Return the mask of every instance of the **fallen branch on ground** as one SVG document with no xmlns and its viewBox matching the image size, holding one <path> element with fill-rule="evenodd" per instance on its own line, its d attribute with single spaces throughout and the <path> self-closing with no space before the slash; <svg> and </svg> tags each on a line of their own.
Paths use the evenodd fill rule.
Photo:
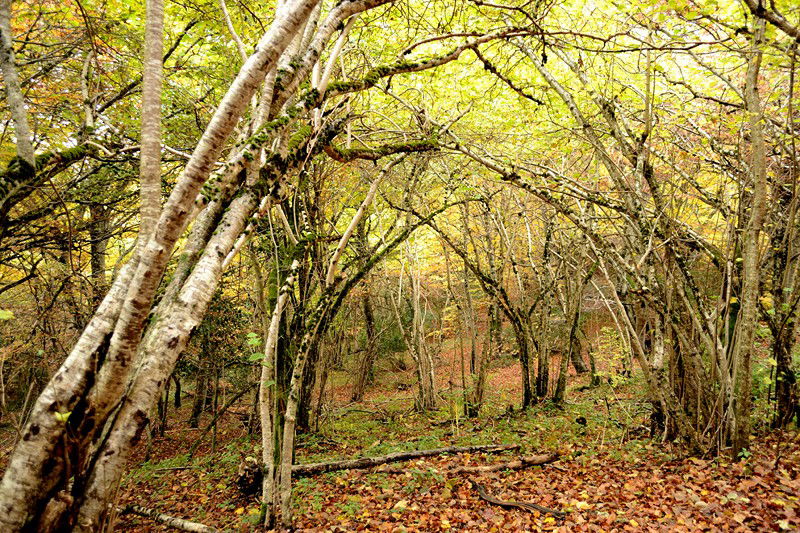
<svg viewBox="0 0 800 533">
<path fill-rule="evenodd" d="M 120 514 L 130 514 L 130 513 L 149 518 L 166 525 L 178 529 L 194 533 L 216 533 L 218 530 L 212 527 L 202 524 L 164 514 L 154 510 L 145 508 L 134 504 L 130 504 L 119 509 Z"/>
<path fill-rule="evenodd" d="M 425 450 L 419 450 L 403 452 L 397 452 L 381 456 L 329 462 L 293 465 L 292 470 L 293 477 L 301 477 L 338 470 L 353 469 L 364 469 L 384 464 L 445 454 L 470 453 L 492 453 L 516 450 L 520 447 L 517 443 L 513 445 L 494 445 L 456 446 Z"/>
<path fill-rule="evenodd" d="M 493 445 L 455 446 L 434 449 L 397 452 L 381 456 L 327 462 L 293 465 L 292 474 L 294 478 L 304 477 L 333 471 L 351 469 L 365 469 L 390 463 L 403 461 L 445 454 L 470 453 L 493 453 L 518 450 L 520 446 L 516 444 L 511 445 Z M 242 492 L 246 494 L 254 494 L 260 489 L 263 476 L 263 466 L 254 458 L 246 456 L 240 464 L 236 482 Z"/>
<path fill-rule="evenodd" d="M 517 470 L 531 466 L 544 465 L 557 460 L 560 456 L 555 453 L 529 456 L 522 456 L 513 461 L 477 466 L 455 466 L 437 471 L 443 474 L 457 474 L 468 473 L 479 474 L 497 472 L 507 470 Z M 378 473 L 403 474 L 407 472 L 407 468 L 390 467 L 376 470 Z"/>
<path fill-rule="evenodd" d="M 537 511 L 543 513 L 551 514 L 558 517 L 562 517 L 566 515 L 564 512 L 548 508 L 534 503 L 526 502 L 509 501 L 501 500 L 489 494 L 482 485 L 474 481 L 470 480 L 472 487 L 477 490 L 480 498 L 485 501 L 506 508 L 516 508 L 532 512 Z"/>
</svg>

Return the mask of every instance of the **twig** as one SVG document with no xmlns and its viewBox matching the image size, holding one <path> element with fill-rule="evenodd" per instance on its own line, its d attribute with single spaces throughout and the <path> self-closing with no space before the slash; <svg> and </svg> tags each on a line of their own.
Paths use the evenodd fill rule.
<svg viewBox="0 0 800 533">
<path fill-rule="evenodd" d="M 506 508 L 516 508 L 532 512 L 537 511 L 543 513 L 551 514 L 558 517 L 563 517 L 567 514 L 565 512 L 544 507 L 534 503 L 526 502 L 509 501 L 501 500 L 489 494 L 482 485 L 472 480 L 470 480 L 472 487 L 477 490 L 480 498 L 485 501 Z"/>
<path fill-rule="evenodd" d="M 165 525 L 178 529 L 195 533 L 217 533 L 217 529 L 203 524 L 179 518 L 164 514 L 152 509 L 148 509 L 134 504 L 130 504 L 118 509 L 121 514 L 134 514 L 150 518 Z"/>
</svg>

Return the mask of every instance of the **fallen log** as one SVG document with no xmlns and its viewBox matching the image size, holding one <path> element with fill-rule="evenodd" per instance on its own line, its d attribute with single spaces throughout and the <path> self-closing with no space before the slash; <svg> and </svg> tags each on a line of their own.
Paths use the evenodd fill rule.
<svg viewBox="0 0 800 533">
<path fill-rule="evenodd" d="M 481 499 L 495 505 L 505 508 L 516 508 L 532 512 L 537 511 L 541 513 L 551 514 L 557 517 L 563 517 L 567 515 L 562 511 L 551 509 L 534 503 L 528 502 L 507 501 L 498 499 L 487 492 L 485 488 L 481 484 L 474 481 L 475 480 L 470 480 L 472 487 L 477 490 L 480 498 Z"/>
<path fill-rule="evenodd" d="M 134 504 L 129 504 L 119 509 L 120 514 L 134 514 L 152 519 L 157 522 L 161 523 L 174 528 L 193 533 L 218 533 L 217 529 L 206 525 L 188 520 L 175 517 L 161 513 L 152 509 L 148 509 Z"/>
<path fill-rule="evenodd" d="M 532 466 L 548 464 L 555 461 L 559 458 L 559 454 L 555 453 L 545 454 L 529 456 L 522 456 L 515 460 L 504 463 L 500 463 L 478 466 L 460 466 L 447 471 L 447 473 L 488 473 L 506 470 L 516 470 Z"/>
<path fill-rule="evenodd" d="M 546 454 L 527 456 L 522 456 L 513 461 L 476 466 L 457 466 L 437 471 L 443 474 L 480 474 L 497 472 L 507 470 L 517 470 L 532 466 L 542 465 L 554 462 L 560 457 L 556 452 L 550 454 Z M 395 474 L 403 474 L 409 470 L 405 468 L 391 467 L 378 469 L 377 472 Z"/>
<path fill-rule="evenodd" d="M 466 473 L 477 474 L 490 473 L 508 470 L 519 470 L 527 467 L 547 464 L 557 460 L 560 456 L 554 453 L 529 456 L 521 456 L 514 460 L 506 462 L 475 466 L 455 466 L 440 471 L 441 473 L 450 474 L 459 474 Z M 388 468 L 386 469 L 379 469 L 378 471 L 384 473 L 405 473 L 408 469 L 394 468 Z"/>
<path fill-rule="evenodd" d="M 511 445 L 492 445 L 456 446 L 425 450 L 418 450 L 392 453 L 383 456 L 369 457 L 337 461 L 293 465 L 292 470 L 293 477 L 303 477 L 333 471 L 351 469 L 364 469 L 385 464 L 445 454 L 472 453 L 492 453 L 517 450 L 520 446 L 516 444 Z"/>
<path fill-rule="evenodd" d="M 520 446 L 516 444 L 511 445 L 494 445 L 454 446 L 434 449 L 397 452 L 381 456 L 326 462 L 293 465 L 292 470 L 293 477 L 298 478 L 339 470 L 354 469 L 364 469 L 391 463 L 445 454 L 470 453 L 493 453 L 518 450 Z M 260 489 L 263 476 L 263 467 L 255 458 L 245 457 L 239 465 L 236 482 L 242 492 L 246 494 L 255 494 Z"/>
</svg>

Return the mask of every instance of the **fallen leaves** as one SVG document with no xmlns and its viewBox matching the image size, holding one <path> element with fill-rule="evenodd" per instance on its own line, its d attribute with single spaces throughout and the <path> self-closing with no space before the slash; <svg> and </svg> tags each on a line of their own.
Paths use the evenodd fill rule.
<svg viewBox="0 0 800 533">
<path fill-rule="evenodd" d="M 399 464 L 397 471 L 344 471 L 307 478 L 296 487 L 295 527 L 299 531 L 453 532 L 576 531 L 795 531 L 800 530 L 800 480 L 800 444 L 796 440 L 782 452 L 781 467 L 774 470 L 774 452 L 768 440 L 755 449 L 746 464 L 724 460 L 689 458 L 665 461 L 658 443 L 648 442 L 634 458 L 625 460 L 613 450 L 597 453 L 593 449 L 564 448 L 565 455 L 556 466 L 530 467 L 525 470 L 453 474 L 454 469 L 508 462 L 513 456 L 466 455 L 431 458 Z M 122 494 L 121 503 L 133 502 L 230 531 L 249 531 L 249 521 L 258 514 L 258 502 L 240 497 L 229 483 L 235 464 L 208 462 L 208 467 L 166 471 L 129 481 Z M 541 513 L 501 508 L 480 500 L 467 481 L 473 478 L 499 499 L 529 502 L 570 512 L 564 519 Z M 123 531 L 164 531 L 164 527 L 133 517 L 122 517 L 115 529 Z"/>
</svg>

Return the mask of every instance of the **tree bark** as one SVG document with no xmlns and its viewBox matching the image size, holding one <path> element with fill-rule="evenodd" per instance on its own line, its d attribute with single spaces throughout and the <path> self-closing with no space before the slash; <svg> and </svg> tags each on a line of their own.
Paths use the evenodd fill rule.
<svg viewBox="0 0 800 533">
<path fill-rule="evenodd" d="M 750 166 L 751 170 L 750 182 L 753 192 L 750 212 L 742 245 L 742 253 L 743 279 L 740 318 L 737 323 L 735 361 L 736 382 L 735 415 L 735 427 L 732 452 L 735 458 L 749 445 L 751 426 L 750 420 L 752 371 L 751 364 L 754 336 L 757 325 L 760 270 L 759 251 L 759 242 L 766 210 L 767 194 L 766 161 L 766 148 L 763 135 L 763 115 L 758 88 L 758 82 L 762 53 L 761 48 L 765 30 L 765 23 L 763 19 L 758 19 L 755 24 L 753 40 L 747 71 L 745 93 L 746 107 L 749 115 L 751 154 Z"/>
<path fill-rule="evenodd" d="M 163 38 L 163 25 L 164 11 L 163 0 L 147 0 L 144 46 L 142 93 L 140 166 L 139 167 L 140 189 L 140 227 L 137 244 L 141 250 L 146 245 L 154 231 L 161 210 L 161 113 Z"/>
<path fill-rule="evenodd" d="M 6 92 L 7 104 L 10 110 L 14 124 L 16 139 L 16 150 L 18 158 L 27 165 L 26 173 L 33 179 L 35 172 L 35 158 L 28 118 L 14 57 L 13 42 L 10 24 L 11 18 L 11 0 L 0 0 L 0 69 L 3 75 Z M 10 184 L 0 184 L 2 187 Z"/>
<path fill-rule="evenodd" d="M 199 523 L 161 513 L 152 509 L 148 509 L 134 504 L 130 504 L 120 509 L 121 514 L 131 513 L 152 519 L 167 526 L 193 533 L 216 533 L 218 530 L 212 527 Z"/>
</svg>

